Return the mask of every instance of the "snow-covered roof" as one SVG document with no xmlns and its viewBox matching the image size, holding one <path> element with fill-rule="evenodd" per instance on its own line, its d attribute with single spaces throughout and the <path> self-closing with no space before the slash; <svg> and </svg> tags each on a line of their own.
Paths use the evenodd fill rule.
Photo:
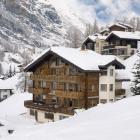
<svg viewBox="0 0 140 140">
<path fill-rule="evenodd" d="M 17 74 L 5 80 L 0 79 L 0 89 L 12 89 L 16 90 L 17 87 L 16 87 L 19 82 L 20 73 L 18 74 Z"/>
<path fill-rule="evenodd" d="M 99 39 L 104 40 L 108 37 L 106 36 L 101 35 L 96 37 Z"/>
<path fill-rule="evenodd" d="M 118 22 L 118 24 L 128 27 L 133 29 L 134 28 L 130 25 L 122 22 Z"/>
<path fill-rule="evenodd" d="M 3 90 L 14 89 L 13 85 L 12 85 L 7 81 L 9 80 L 1 80 L 0 78 L 0 90 Z"/>
<path fill-rule="evenodd" d="M 118 26 L 125 29 L 128 27 L 122 25 L 118 23 L 114 23 L 116 24 L 112 24 L 109 28 L 111 28 L 113 26 Z"/>
<path fill-rule="evenodd" d="M 93 41 L 94 42 L 96 42 L 96 38 L 97 39 L 105 40 L 107 36 L 104 36 L 100 34 L 95 34 L 97 35 L 93 34 L 95 35 L 89 35 L 83 42 L 83 44 L 89 39 Z"/>
<path fill-rule="evenodd" d="M 51 47 L 53 48 L 48 49 L 41 54 L 41 55 L 28 65 L 27 66 L 25 69 L 25 71 L 28 71 L 42 60 L 46 57 L 48 53 L 54 53 L 62 58 L 66 60 L 72 64 L 85 71 L 98 71 L 101 69 L 99 68 L 107 65 L 114 61 L 116 61 L 124 68 L 123 61 L 115 56 L 111 55 L 102 55 L 95 52 L 91 50 L 82 50 L 78 48 L 78 49 L 73 48 L 59 47 Z"/>
<path fill-rule="evenodd" d="M 104 29 L 99 32 L 102 33 L 106 31 L 109 31 L 109 29 L 107 28 Z"/>
<path fill-rule="evenodd" d="M 106 40 L 112 35 L 114 35 L 120 38 L 125 39 L 139 40 L 140 40 L 140 35 L 139 35 L 134 32 L 129 32 L 117 31 L 113 31 L 107 36 Z"/>
<path fill-rule="evenodd" d="M 91 35 L 87 37 L 88 40 L 88 38 L 94 42 L 96 42 L 97 36 L 93 35 Z"/>
</svg>

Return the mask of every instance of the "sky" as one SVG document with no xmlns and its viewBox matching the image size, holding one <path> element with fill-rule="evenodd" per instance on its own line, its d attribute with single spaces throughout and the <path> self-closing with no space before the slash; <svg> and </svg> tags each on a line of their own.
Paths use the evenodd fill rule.
<svg viewBox="0 0 140 140">
<path fill-rule="evenodd" d="M 95 18 L 102 24 L 106 23 L 110 23 L 114 21 L 114 19 L 119 19 L 125 17 L 130 18 L 136 16 L 140 16 L 140 0 L 69 0 L 71 4 L 72 5 L 76 7 L 77 7 L 77 11 L 83 16 L 81 17 L 85 17 L 86 20 L 92 23 L 93 23 Z"/>
</svg>

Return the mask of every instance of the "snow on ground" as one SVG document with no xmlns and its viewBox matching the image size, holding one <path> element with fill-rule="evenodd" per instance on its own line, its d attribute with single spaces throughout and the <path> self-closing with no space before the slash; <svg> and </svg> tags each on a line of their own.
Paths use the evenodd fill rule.
<svg viewBox="0 0 140 140">
<path fill-rule="evenodd" d="M 4 125 L 5 126 L 0 127 L 0 138 L 8 135 L 8 130 L 10 129 L 16 131 L 16 130 L 25 129 L 29 127 L 30 125 L 30 127 L 35 124 L 35 121 L 30 119 L 26 117 L 27 108 L 24 107 L 24 101 L 26 100 L 30 100 L 32 99 L 32 95 L 29 93 L 16 93 L 14 94 L 5 100 L 1 102 L 0 103 L 0 123 Z"/>
<path fill-rule="evenodd" d="M 114 103 L 110 103 L 92 108 L 80 114 L 64 120 L 52 123 L 33 126 L 25 130 L 21 129 L 17 131 L 12 135 L 5 137 L 4 137 L 0 140 L 41 140 L 94 140 L 139 140 L 140 136 L 140 120 L 139 122 L 140 114 L 140 108 L 139 110 L 140 102 L 140 96 L 134 96 L 136 97 L 132 97 L 124 99 Z"/>
<path fill-rule="evenodd" d="M 0 103 L 0 117 L 7 116 L 17 116 L 26 112 L 27 109 L 24 107 L 24 101 L 27 100 L 31 100 L 32 96 L 32 94 L 28 93 L 16 93 L 14 94 L 10 97 Z"/>
</svg>

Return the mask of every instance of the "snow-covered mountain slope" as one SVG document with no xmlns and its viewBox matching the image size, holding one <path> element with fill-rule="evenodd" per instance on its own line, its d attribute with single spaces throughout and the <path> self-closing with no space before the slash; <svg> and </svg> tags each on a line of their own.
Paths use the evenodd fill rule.
<svg viewBox="0 0 140 140">
<path fill-rule="evenodd" d="M 12 135 L 1 139 L 4 140 L 36 140 L 88 140 L 139 140 L 140 136 L 140 120 L 139 122 L 140 114 L 140 108 L 139 110 L 140 102 L 140 96 L 134 96 L 136 97 L 132 97 L 118 101 L 119 102 L 111 103 L 92 108 L 75 116 L 58 122 L 40 125 L 33 126 L 25 130 L 21 129 L 17 131 Z"/>
<path fill-rule="evenodd" d="M 70 12 L 74 10 L 66 4 L 63 4 L 57 0 L 7 0 L 4 0 L 0 1 L 0 45 L 6 47 L 4 48 L 10 47 L 12 47 L 11 48 L 15 46 L 19 49 L 23 47 L 32 48 L 32 46 L 35 46 L 45 48 L 51 46 L 55 46 L 64 45 L 66 41 L 66 35 L 67 31 L 70 26 L 74 26 L 79 29 L 84 30 L 85 25 L 84 24 L 83 20 L 80 19 L 77 14 Z"/>
</svg>

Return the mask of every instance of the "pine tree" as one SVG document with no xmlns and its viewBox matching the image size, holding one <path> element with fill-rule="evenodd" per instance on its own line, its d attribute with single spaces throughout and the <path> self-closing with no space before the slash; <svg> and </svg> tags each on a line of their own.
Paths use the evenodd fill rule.
<svg viewBox="0 0 140 140">
<path fill-rule="evenodd" d="M 137 54 L 138 58 L 135 64 L 134 65 L 132 73 L 133 73 L 134 78 L 132 82 L 132 85 L 131 90 L 134 94 L 135 95 L 140 95 L 140 52 L 139 50 Z"/>
</svg>

